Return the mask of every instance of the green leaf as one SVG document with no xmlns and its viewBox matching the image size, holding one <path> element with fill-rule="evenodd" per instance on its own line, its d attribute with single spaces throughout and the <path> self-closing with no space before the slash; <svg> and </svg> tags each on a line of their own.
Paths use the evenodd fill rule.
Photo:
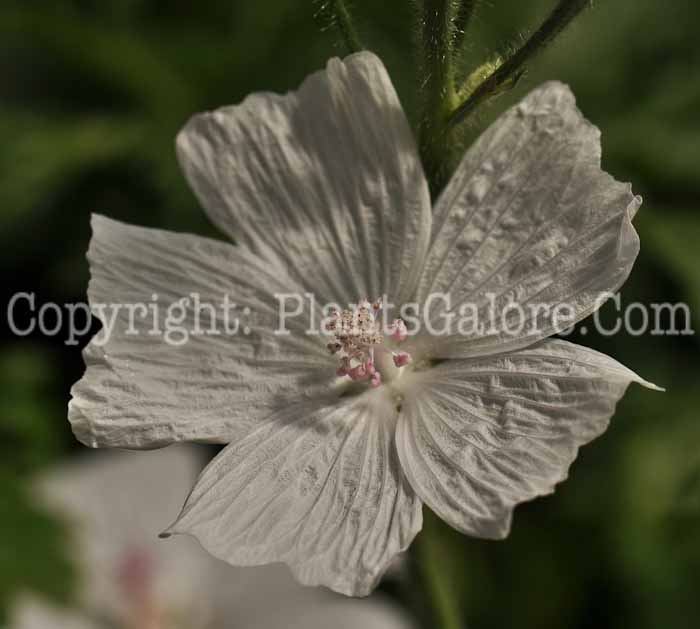
<svg viewBox="0 0 700 629">
<path fill-rule="evenodd" d="M 34 503 L 31 493 L 13 476 L 0 472 L 0 514 L 0 537 L 2 541 L 0 548 L 0 624 L 14 600 L 20 593 L 28 591 L 39 593 L 56 602 L 66 602 L 70 600 L 74 590 L 76 579 L 75 569 L 68 558 L 68 537 L 67 528 Z"/>
<path fill-rule="evenodd" d="M 48 464 L 60 454 L 66 428 L 65 405 L 57 401 L 52 387 L 57 377 L 56 366 L 49 353 L 27 341 L 4 347 L 0 360 L 0 383 L 3 393 L 0 397 L 0 471 L 24 476 Z"/>
<path fill-rule="evenodd" d="M 643 244 L 652 250 L 656 258 L 665 265 L 673 279 L 680 284 L 695 321 L 700 325 L 700 266 L 698 262 L 698 245 L 700 241 L 700 207 L 694 211 L 689 211 L 682 213 L 656 208 L 646 208 L 643 217 L 638 221 Z"/>
<path fill-rule="evenodd" d="M 12 41 L 24 45 L 29 40 L 34 48 L 42 48 L 70 67 L 75 72 L 94 77 L 99 84 L 107 83 L 123 92 L 143 108 L 164 116 L 177 115 L 192 108 L 193 96 L 187 84 L 150 43 L 157 40 L 134 36 L 132 31 L 119 29 L 83 18 L 79 14 L 47 10 L 8 10 L 0 10 L 0 34 L 6 46 Z"/>
<path fill-rule="evenodd" d="M 48 117 L 14 111 L 0 111 L 0 135 L 3 139 L 3 149 L 0 155 L 0 179 L 4 182 L 0 189 L 0 227 L 4 233 L 10 232 L 14 222 L 37 209 L 61 187 L 71 183 L 71 179 L 107 162 L 128 156 L 132 157 L 143 137 L 143 123 L 125 118 L 92 115 L 80 118 L 58 117 Z"/>
</svg>

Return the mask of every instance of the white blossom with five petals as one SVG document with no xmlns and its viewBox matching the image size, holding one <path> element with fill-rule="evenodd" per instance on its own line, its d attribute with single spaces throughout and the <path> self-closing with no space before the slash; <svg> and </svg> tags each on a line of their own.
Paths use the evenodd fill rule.
<svg viewBox="0 0 700 629">
<path fill-rule="evenodd" d="M 69 413 L 75 435 L 87 445 L 152 449 L 182 440 L 228 444 L 200 476 L 176 522 L 165 533 L 191 533 L 214 555 L 238 566 L 284 561 L 303 584 L 322 584 L 349 595 L 369 594 L 395 555 L 407 548 L 421 527 L 423 502 L 458 531 L 484 538 L 506 537 L 515 505 L 550 492 L 565 478 L 579 447 L 602 433 L 630 381 L 652 386 L 606 355 L 550 336 L 560 330 L 551 312 L 561 303 L 571 309 L 571 323 L 590 315 L 629 275 L 640 245 L 631 221 L 642 200 L 601 170 L 599 132 L 578 111 L 569 88 L 559 83 L 545 84 L 499 118 L 470 149 L 433 207 L 412 134 L 386 70 L 376 56 L 365 52 L 331 62 L 290 94 L 253 94 L 237 105 L 193 117 L 177 138 L 178 155 L 188 180 L 212 221 L 237 244 L 131 226 L 95 215 L 90 250 L 90 303 L 147 302 L 154 293 L 166 300 L 196 292 L 204 302 L 219 303 L 226 294 L 255 314 L 246 334 L 199 334 L 179 348 L 148 334 L 127 334 L 125 313 L 118 314 L 114 334 L 104 346 L 93 341 L 85 351 L 87 372 L 74 388 Z M 436 321 L 470 303 L 479 312 L 503 310 L 510 302 L 550 306 L 534 310 L 518 335 L 505 328 L 506 318 L 483 334 L 409 335 L 395 327 L 390 335 L 379 336 L 373 322 L 373 300 L 381 296 L 395 304 L 428 304 L 428 320 Z M 304 334 L 318 308 L 305 300 L 287 335 L 276 334 L 279 293 L 312 294 L 318 304 L 362 303 L 371 315 L 361 321 L 362 338 L 350 341 Z M 452 304 L 429 298 L 435 293 L 449 294 Z M 337 312 L 334 325 L 342 327 L 347 312 Z M 220 314 L 210 313 L 206 324 L 220 323 Z"/>
</svg>

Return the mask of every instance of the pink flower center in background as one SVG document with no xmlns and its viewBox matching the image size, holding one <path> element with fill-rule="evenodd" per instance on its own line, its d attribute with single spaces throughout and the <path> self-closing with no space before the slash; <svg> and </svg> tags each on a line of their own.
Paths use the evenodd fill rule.
<svg viewBox="0 0 700 629">
<path fill-rule="evenodd" d="M 128 611 L 127 626 L 131 629 L 167 629 L 164 616 L 155 599 L 154 585 L 155 577 L 155 563 L 150 553 L 142 549 L 136 548 L 130 548 L 122 555 L 117 568 L 117 581 L 121 592 L 124 597 Z"/>
</svg>

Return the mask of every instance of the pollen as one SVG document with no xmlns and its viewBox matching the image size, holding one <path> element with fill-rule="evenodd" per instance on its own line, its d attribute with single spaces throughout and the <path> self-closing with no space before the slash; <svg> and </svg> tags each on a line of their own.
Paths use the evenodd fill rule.
<svg viewBox="0 0 700 629">
<path fill-rule="evenodd" d="M 377 363 L 386 364 L 385 360 L 376 360 L 389 353 L 396 368 L 400 368 L 412 362 L 409 353 L 388 348 L 404 341 L 407 336 L 407 330 L 403 321 L 399 319 L 394 320 L 387 330 L 383 329 L 380 313 L 382 306 L 380 298 L 372 302 L 364 298 L 353 308 L 345 310 L 331 310 L 325 324 L 325 329 L 330 338 L 326 346 L 329 353 L 338 357 L 340 363 L 335 373 L 340 377 L 348 377 L 354 381 L 366 381 L 372 389 L 382 385 L 382 375 Z"/>
</svg>

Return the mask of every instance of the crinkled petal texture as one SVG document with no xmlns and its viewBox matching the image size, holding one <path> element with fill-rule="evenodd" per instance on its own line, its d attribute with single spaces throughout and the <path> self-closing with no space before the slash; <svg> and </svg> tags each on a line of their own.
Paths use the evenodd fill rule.
<svg viewBox="0 0 700 629">
<path fill-rule="evenodd" d="M 521 348 L 554 334 L 594 312 L 609 293 L 617 290 L 628 276 L 639 249 L 639 239 L 630 221 L 642 200 L 632 194 L 629 184 L 622 184 L 600 169 L 600 132 L 580 114 L 569 88 L 553 81 L 533 91 L 523 101 L 499 118 L 469 150 L 436 205 L 430 249 L 419 287 L 420 301 L 426 300 L 434 327 L 442 336 L 421 339 L 434 357 L 463 357 L 499 353 Z M 464 326 L 457 330 L 458 317 L 450 321 L 444 317 L 462 310 Z M 442 293 L 451 299 L 449 309 L 442 298 L 429 296 Z M 469 323 L 465 317 L 478 321 L 481 327 Z"/>
<path fill-rule="evenodd" d="M 137 228 L 96 217 L 90 253 L 92 276 L 89 294 L 93 309 L 113 332 L 106 346 L 95 340 L 87 350 L 88 372 L 74 389 L 70 415 L 77 437 L 90 445 L 156 447 L 179 439 L 230 443 L 202 473 L 170 533 L 191 533 L 214 555 L 239 566 L 285 561 L 303 584 L 323 584 L 345 594 L 368 594 L 396 554 L 406 548 L 422 525 L 421 500 L 457 529 L 481 537 L 504 538 L 516 504 L 548 492 L 565 477 L 579 447 L 604 431 L 618 399 L 636 375 L 602 354 L 564 342 L 541 340 L 595 311 L 605 293 L 616 290 L 628 275 L 640 245 L 630 221 L 641 200 L 601 170 L 599 132 L 582 118 L 567 87 L 553 82 L 541 87 L 496 122 L 468 153 L 438 203 L 431 223 L 428 192 L 408 125 L 380 60 L 362 52 L 309 77 L 297 92 L 285 95 L 255 94 L 237 106 L 194 117 L 178 137 L 178 153 L 188 179 L 214 222 L 241 245 L 237 247 L 191 236 Z M 318 308 L 305 302 L 288 335 L 276 335 L 278 300 L 272 295 L 309 290 L 320 304 L 386 296 L 399 305 L 413 297 L 426 303 L 432 322 L 472 305 L 482 323 L 490 310 L 489 329 L 410 338 L 404 347 L 418 358 L 446 359 L 429 369 L 403 375 L 389 387 L 341 393 L 332 383 L 335 364 L 318 337 L 303 334 Z M 130 310 L 118 312 L 115 327 L 98 307 L 101 302 L 147 303 L 153 293 L 166 303 L 192 293 L 217 304 L 228 294 L 253 313 L 249 334 L 195 334 L 181 348 L 148 333 L 151 318 L 138 318 L 134 335 Z M 173 323 L 192 331 L 196 308 L 190 304 Z M 199 327 L 226 326 L 218 312 L 200 315 Z M 155 317 L 162 329 L 174 321 L 161 309 Z M 437 292 L 449 296 L 451 307 L 430 297 Z"/>
<path fill-rule="evenodd" d="M 103 322 L 103 329 L 85 350 L 86 374 L 73 388 L 68 415 L 76 435 L 85 445 L 136 448 L 152 448 L 179 441 L 228 443 L 241 426 L 252 426 L 261 418 L 305 394 L 326 390 L 336 368 L 318 336 L 304 333 L 311 324 L 311 305 L 304 299 L 302 313 L 285 323 L 291 334 L 277 335 L 279 304 L 273 293 L 303 292 L 283 271 L 272 268 L 236 246 L 192 235 L 140 228 L 94 215 L 89 257 L 91 278 L 88 294 L 93 313 Z"/>
<path fill-rule="evenodd" d="M 330 59 L 326 69 L 308 76 L 298 91 L 283 95 L 256 92 L 240 104 L 192 117 L 177 139 L 178 155 L 189 182 L 213 221 L 238 243 L 293 274 L 299 284 L 312 288 L 319 300 L 344 304 L 366 297 L 373 299 L 385 293 L 397 303 L 412 293 L 422 266 L 430 235 L 430 197 L 412 134 L 385 68 L 377 56 L 365 51 L 340 60 Z"/>
<path fill-rule="evenodd" d="M 619 400 L 631 381 L 655 388 L 606 355 L 565 341 L 548 340 L 527 349 L 506 355 L 447 361 L 428 371 L 416 374 L 406 383 L 403 409 L 397 426 L 396 441 L 402 466 L 416 492 L 444 520 L 462 532 L 484 538 L 503 538 L 508 534 L 513 510 L 518 503 L 552 492 L 556 484 L 564 480 L 580 446 L 592 440 L 605 430 Z"/>
<path fill-rule="evenodd" d="M 14 601 L 9 629 L 89 629 L 97 618 L 99 628 L 132 626 L 133 602 L 119 577 L 125 558 L 135 551 L 151 562 L 151 583 L 148 589 L 167 618 L 164 629 L 193 629 L 230 627 L 232 618 L 237 629 L 292 627 L 299 629 L 327 629 L 329 617 L 336 617 L 336 628 L 359 626 L 351 622 L 363 619 L 360 625 L 369 629 L 399 629 L 412 626 L 401 611 L 379 597 L 353 603 L 319 589 L 300 587 L 282 565 L 237 569 L 215 559 L 192 540 L 182 536 L 167 543 L 157 539 L 157 534 L 181 509 L 183 497 L 190 489 L 202 467 L 205 452 L 192 445 L 177 445 L 154 452 L 116 452 L 89 454 L 48 470 L 38 480 L 35 493 L 39 503 L 74 527 L 72 554 L 80 575 L 75 612 L 60 609 L 33 595 L 22 595 Z"/>
<path fill-rule="evenodd" d="M 401 472 L 394 441 L 397 410 L 393 401 L 383 390 L 321 403 L 309 400 L 268 417 L 257 429 L 234 440 L 202 473 L 177 522 L 166 532 L 193 534 L 211 554 L 237 565 L 250 565 L 278 561 L 287 563 L 302 584 L 322 584 L 347 595 L 366 595 L 371 591 L 395 555 L 406 548 L 422 525 L 421 503 Z"/>
</svg>

